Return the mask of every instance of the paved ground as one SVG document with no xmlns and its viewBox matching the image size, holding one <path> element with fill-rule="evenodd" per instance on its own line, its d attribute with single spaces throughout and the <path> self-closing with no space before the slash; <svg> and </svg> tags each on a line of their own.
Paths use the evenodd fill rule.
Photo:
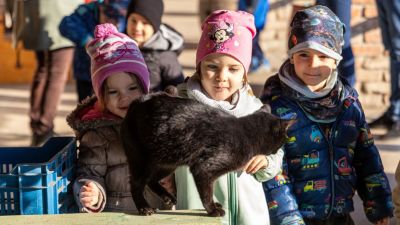
<svg viewBox="0 0 400 225">
<path fill-rule="evenodd" d="M 0 84 L 0 146 L 27 146 L 30 142 L 30 135 L 28 115 L 29 101 L 29 84 L 10 85 L 4 84 Z M 196 45 L 200 32 L 197 26 L 199 23 L 197 16 L 197 1 L 189 1 L 165 0 L 166 4 L 166 12 L 164 19 L 185 35 L 187 48 L 180 57 L 180 61 L 184 66 L 186 75 L 190 75 L 193 71 L 194 67 L 194 56 Z M 72 131 L 67 125 L 65 121 L 65 116 L 75 107 L 77 98 L 75 92 L 74 83 L 70 82 L 67 86 L 65 91 L 62 97 L 59 109 L 55 122 L 55 131 L 61 135 L 73 135 Z M 400 159 L 400 138 L 387 141 L 375 141 L 380 151 L 384 166 L 393 188 L 394 184 L 394 173 L 396 166 Z M 259 93 L 265 80 L 273 71 L 265 71 L 250 76 L 250 81 L 256 93 Z M 361 201 L 357 200 L 355 205 L 356 211 L 354 216 L 356 223 L 362 225 L 369 224 L 366 219 L 362 211 Z M 365 109 L 366 113 L 367 119 L 377 118 L 384 109 L 372 109 Z M 274 60 L 282 58 L 282 53 L 271 53 L 267 53 L 272 60 L 272 64 L 275 69 L 280 62 Z M 383 132 L 382 130 L 373 130 L 373 134 L 379 134 Z M 391 224 L 395 224 L 393 219 Z"/>
</svg>

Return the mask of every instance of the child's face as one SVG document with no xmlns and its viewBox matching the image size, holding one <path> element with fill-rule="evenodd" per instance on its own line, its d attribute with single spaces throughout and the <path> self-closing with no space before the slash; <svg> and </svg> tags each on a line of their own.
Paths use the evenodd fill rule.
<svg viewBox="0 0 400 225">
<path fill-rule="evenodd" d="M 104 7 L 100 7 L 99 21 L 101 24 L 106 23 L 110 23 L 114 25 L 119 29 L 118 24 L 118 20 L 114 18 L 111 18 L 106 15 L 104 11 L 105 9 Z"/>
<path fill-rule="evenodd" d="M 312 49 L 306 49 L 298 52 L 294 53 L 290 61 L 294 66 L 295 71 L 297 75 L 309 88 L 313 92 L 321 90 L 325 85 L 327 80 L 332 73 L 335 68 L 336 70 L 336 60 L 324 54 Z"/>
<path fill-rule="evenodd" d="M 147 19 L 139 14 L 135 13 L 131 13 L 128 18 L 127 21 L 127 32 L 128 36 L 135 40 L 138 44 L 140 46 L 142 46 L 145 42 L 151 38 L 154 33 L 154 29 L 153 27 Z"/>
<path fill-rule="evenodd" d="M 202 86 L 210 97 L 215 100 L 225 100 L 230 101 L 233 94 L 243 86 L 244 78 L 245 71 L 243 65 L 237 60 L 232 57 L 222 54 L 211 54 L 204 59 L 200 64 L 200 72 L 201 82 Z"/>
<path fill-rule="evenodd" d="M 106 90 L 105 97 L 105 105 L 108 111 L 122 118 L 124 118 L 127 112 L 129 106 L 132 101 L 143 95 L 142 89 L 137 80 L 135 76 L 124 72 L 120 72 L 110 75 L 106 80 L 105 86 L 106 84 L 105 92 Z"/>
</svg>

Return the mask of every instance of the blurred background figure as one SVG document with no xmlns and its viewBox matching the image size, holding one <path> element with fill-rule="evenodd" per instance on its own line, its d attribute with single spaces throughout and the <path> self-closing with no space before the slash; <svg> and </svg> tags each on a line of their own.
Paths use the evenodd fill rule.
<svg viewBox="0 0 400 225">
<path fill-rule="evenodd" d="M 161 19 L 164 12 L 164 5 L 162 0 L 132 0 L 129 5 L 127 15 L 127 27 L 126 32 L 130 38 L 136 41 L 143 56 L 150 72 L 150 91 L 154 92 L 159 91 L 163 91 L 166 87 L 171 85 L 176 86 L 184 81 L 184 77 L 181 65 L 178 60 L 178 56 L 182 52 L 184 40 L 181 34 L 170 26 L 163 23 Z"/>
<path fill-rule="evenodd" d="M 260 35 L 264 28 L 266 23 L 267 18 L 267 14 L 269 10 L 269 4 L 268 0 L 239 0 L 238 9 L 244 11 L 251 13 L 254 15 L 255 24 L 257 33 L 253 40 L 252 55 L 251 63 L 250 68 L 250 72 L 254 72 L 258 70 L 258 69 L 262 69 L 269 70 L 271 66 L 269 60 L 265 56 L 263 51 L 259 43 Z"/>
<path fill-rule="evenodd" d="M 387 133 L 381 137 L 384 138 L 393 138 L 400 137 L 400 1 L 396 0 L 376 0 L 378 11 L 378 17 L 381 30 L 382 38 L 385 49 L 389 51 L 390 57 L 390 82 L 391 86 L 390 105 L 384 114 L 369 124 L 371 128 L 378 127 L 383 127 L 388 129 Z"/>
<path fill-rule="evenodd" d="M 344 44 L 342 54 L 341 54 L 343 58 L 339 64 L 338 68 L 338 72 L 353 88 L 356 82 L 355 67 L 355 62 L 353 53 L 351 45 L 351 27 L 350 23 L 351 19 L 351 8 L 352 0 L 338 0 L 334 1 L 330 0 L 317 0 L 316 3 L 318 5 L 322 5 L 326 6 L 332 10 L 338 17 L 345 26 L 344 40 Z"/>
<path fill-rule="evenodd" d="M 59 24 L 62 18 L 72 12 L 75 7 L 83 1 L 81 0 L 16 0 L 14 7 L 15 18 L 19 18 L 13 25 L 13 34 L 14 46 L 17 46 L 18 42 L 22 41 L 24 48 L 35 51 L 37 66 L 33 79 L 30 95 L 30 109 L 29 113 L 30 119 L 30 126 L 32 133 L 31 145 L 36 146 L 40 145 L 54 135 L 54 126 L 53 122 L 57 112 L 57 108 L 66 83 L 73 55 L 73 43 L 60 35 L 58 28 Z"/>
<path fill-rule="evenodd" d="M 3 30 L 7 33 L 12 31 L 12 23 L 13 25 L 12 17 L 14 2 L 13 0 L 4 0 L 4 16 L 3 23 L 5 30 Z"/>
<path fill-rule="evenodd" d="M 236 11 L 238 7 L 238 0 L 199 0 L 199 10 L 200 22 L 204 21 L 208 15 L 212 13 L 213 11 L 223 9 Z"/>
<path fill-rule="evenodd" d="M 61 22 L 59 28 L 62 35 L 76 44 L 73 62 L 73 67 L 74 77 L 76 80 L 76 86 L 78 94 L 78 100 L 80 102 L 87 97 L 92 95 L 93 93 L 92 85 L 90 75 L 90 59 L 85 49 L 85 45 L 91 40 L 93 39 L 93 33 L 96 25 L 103 23 L 111 23 L 117 26 L 120 32 L 124 31 L 126 26 L 125 19 L 127 8 L 130 0 L 102 0 L 96 1 L 92 0 L 86 1 L 89 3 L 79 5 L 74 11 L 66 16 Z"/>
</svg>

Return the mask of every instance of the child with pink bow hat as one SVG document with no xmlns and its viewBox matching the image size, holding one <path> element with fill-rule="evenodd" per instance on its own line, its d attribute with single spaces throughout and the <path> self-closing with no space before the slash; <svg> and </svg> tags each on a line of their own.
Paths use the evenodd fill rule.
<svg viewBox="0 0 400 225">
<path fill-rule="evenodd" d="M 257 110 L 263 105 L 259 99 L 253 95 L 252 91 L 247 79 L 251 58 L 252 40 L 256 33 L 253 15 L 242 11 L 217 10 L 210 14 L 202 24 L 202 33 L 197 50 L 196 59 L 196 72 L 184 83 L 178 86 L 178 94 L 183 97 L 190 98 L 225 111 L 237 117 L 242 117 L 252 113 Z M 276 155 L 258 155 L 251 159 L 241 171 L 231 172 L 220 177 L 215 181 L 213 197 L 221 204 L 224 211 L 219 214 L 222 218 L 222 224 L 233 224 L 250 225 L 254 224 L 263 225 L 269 224 L 268 209 L 261 182 L 272 178 L 279 173 L 284 152 L 280 149 Z M 177 209 L 194 209 L 203 208 L 191 173 L 187 167 L 181 167 L 176 170 L 175 176 L 177 192 Z"/>
</svg>

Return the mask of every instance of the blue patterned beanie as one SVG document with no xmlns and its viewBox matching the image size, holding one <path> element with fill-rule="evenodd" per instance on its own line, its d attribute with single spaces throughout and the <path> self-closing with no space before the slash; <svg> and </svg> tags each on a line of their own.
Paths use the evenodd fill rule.
<svg viewBox="0 0 400 225">
<path fill-rule="evenodd" d="M 345 30 L 344 24 L 339 19 L 330 9 L 324 6 L 319 5 L 312 7 L 296 12 L 290 25 L 291 27 L 288 43 L 288 54 L 291 58 L 293 54 L 304 49 L 309 48 L 316 50 L 338 61 L 339 62 L 342 58 L 341 54 L 344 41 L 343 35 Z"/>
</svg>

